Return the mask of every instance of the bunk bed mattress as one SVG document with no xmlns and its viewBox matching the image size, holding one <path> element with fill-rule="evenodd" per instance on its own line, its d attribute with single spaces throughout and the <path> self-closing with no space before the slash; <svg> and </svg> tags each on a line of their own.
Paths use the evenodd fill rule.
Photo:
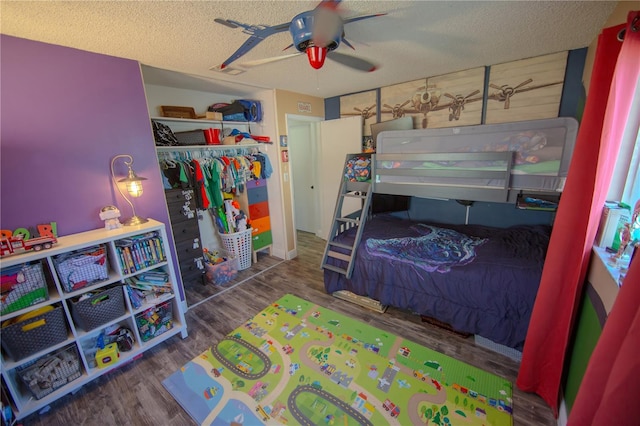
<svg viewBox="0 0 640 426">
<path fill-rule="evenodd" d="M 475 225 L 448 225 L 428 224 L 399 219 L 389 215 L 379 215 L 367 221 L 355 260 L 352 278 L 348 280 L 344 275 L 325 269 L 324 274 L 325 289 L 329 293 L 345 290 L 380 301 L 384 305 L 388 305 L 431 317 L 449 324 L 456 330 L 480 335 L 497 343 L 522 350 L 541 275 L 551 228 L 543 225 L 519 226 L 504 229 Z M 336 237 L 335 241 L 350 244 L 355 235 L 355 227 Z M 330 264 L 345 267 L 339 260 L 330 259 Z"/>
<path fill-rule="evenodd" d="M 574 118 L 556 118 L 551 119 L 439 129 L 427 129 L 381 132 L 378 137 L 377 154 L 409 154 L 405 160 L 397 161 L 376 161 L 376 170 L 392 169 L 421 170 L 447 169 L 474 170 L 497 170 L 504 166 L 480 161 L 448 162 L 444 161 L 414 161 L 410 154 L 499 152 L 506 151 L 514 152 L 510 189 L 517 189 L 551 191 L 562 191 L 566 178 L 577 134 L 578 124 Z M 405 176 L 380 174 L 376 174 L 376 182 L 400 184 L 439 185 L 503 186 L 505 181 L 472 181 L 459 178 L 444 178 L 422 177 L 409 174 Z"/>
</svg>

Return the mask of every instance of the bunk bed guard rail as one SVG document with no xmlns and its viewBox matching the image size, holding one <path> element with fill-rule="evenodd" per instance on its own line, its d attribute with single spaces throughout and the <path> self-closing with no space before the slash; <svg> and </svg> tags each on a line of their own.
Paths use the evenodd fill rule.
<svg viewBox="0 0 640 426">
<path fill-rule="evenodd" d="M 405 154 L 372 154 L 374 184 L 373 191 L 377 193 L 413 196 L 427 198 L 458 199 L 475 201 L 502 202 L 508 201 L 514 153 L 509 151 L 499 152 Z"/>
</svg>

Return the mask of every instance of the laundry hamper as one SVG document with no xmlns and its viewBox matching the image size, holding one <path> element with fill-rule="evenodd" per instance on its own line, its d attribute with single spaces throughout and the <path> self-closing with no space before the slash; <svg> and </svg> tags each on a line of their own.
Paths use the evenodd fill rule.
<svg viewBox="0 0 640 426">
<path fill-rule="evenodd" d="M 235 256 L 239 261 L 239 266 L 238 270 L 243 270 L 249 268 L 251 265 L 252 252 L 251 239 L 251 230 L 250 228 L 246 230 L 234 233 L 224 234 L 220 234 L 221 239 L 224 247 L 227 251 Z"/>
</svg>

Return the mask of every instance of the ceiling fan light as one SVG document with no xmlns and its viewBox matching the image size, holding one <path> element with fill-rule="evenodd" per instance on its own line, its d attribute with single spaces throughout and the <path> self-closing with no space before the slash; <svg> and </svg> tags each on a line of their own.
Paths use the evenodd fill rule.
<svg viewBox="0 0 640 426">
<path fill-rule="evenodd" d="M 315 46 L 309 46 L 306 51 L 308 57 L 309 63 L 314 69 L 319 69 L 323 66 L 327 53 L 327 49 L 323 47 Z"/>
</svg>

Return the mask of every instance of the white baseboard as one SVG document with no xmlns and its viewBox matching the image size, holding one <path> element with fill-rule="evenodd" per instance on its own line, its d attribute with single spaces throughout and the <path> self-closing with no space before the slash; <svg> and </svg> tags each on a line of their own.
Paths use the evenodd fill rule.
<svg viewBox="0 0 640 426">
<path fill-rule="evenodd" d="M 286 252 L 284 257 L 280 257 L 283 258 L 285 260 L 289 260 L 293 259 L 298 256 L 297 249 L 296 249 Z M 279 257 L 281 256 L 279 256 L 274 253 L 274 256 Z"/>
</svg>

